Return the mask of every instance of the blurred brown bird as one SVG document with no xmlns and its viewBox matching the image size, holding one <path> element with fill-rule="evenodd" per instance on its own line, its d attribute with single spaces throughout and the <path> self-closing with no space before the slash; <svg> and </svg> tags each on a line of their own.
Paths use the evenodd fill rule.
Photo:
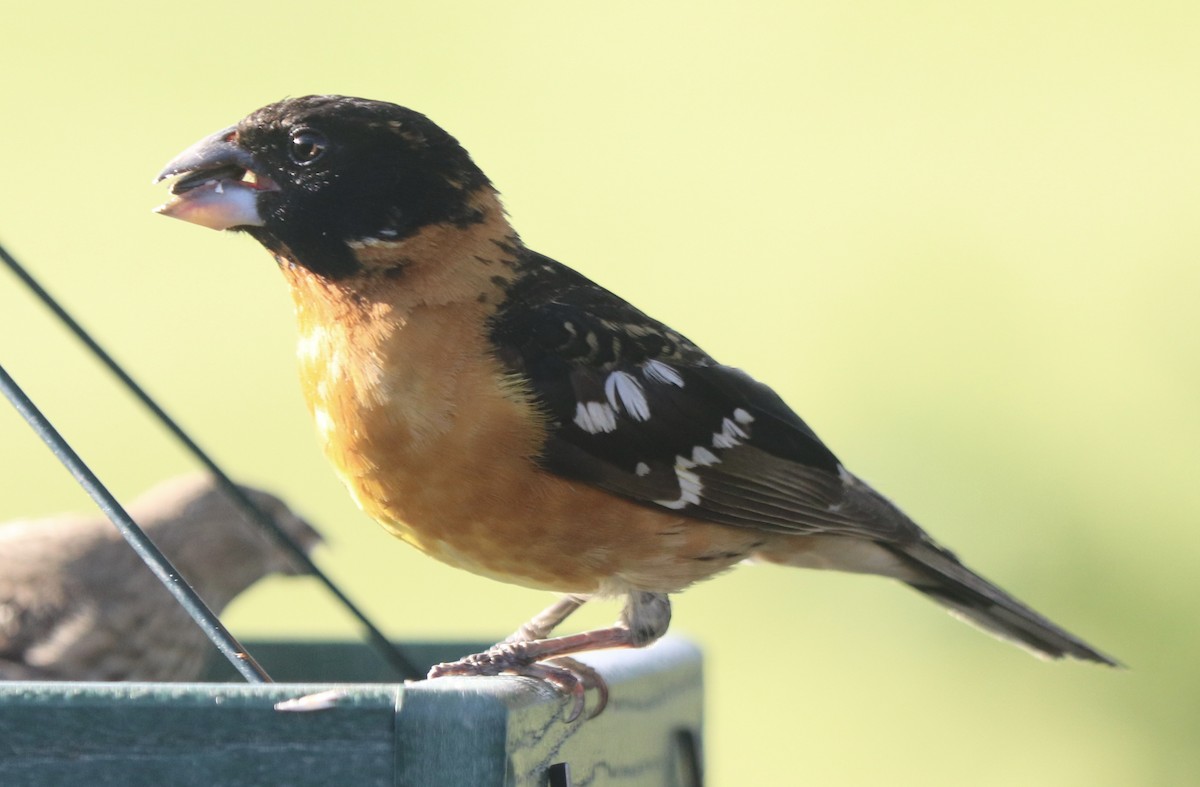
<svg viewBox="0 0 1200 787">
<path fill-rule="evenodd" d="M 187 681 L 198 679 L 213 649 L 205 635 L 132 550 L 112 523 L 100 515 L 68 515 L 0 524 L 0 680 Z M 198 474 L 177 477 L 159 484 L 135 500 L 127 510 L 215 613 L 220 611 L 238 595 L 260 579 L 272 573 L 295 574 L 301 571 L 283 549 L 245 518 L 211 476 Z M 321 536 L 274 495 L 243 486 L 243 490 L 308 552 L 321 542 Z"/>
<path fill-rule="evenodd" d="M 569 594 L 491 651 L 433 669 L 431 675 L 519 673 L 570 683 L 573 678 L 544 660 L 597 648 L 647 645 L 663 635 L 670 622 L 669 595 L 750 557 L 790 565 L 877 574 L 900 580 L 968 619 L 1045 656 L 1115 662 L 968 569 L 883 496 L 852 474 L 778 395 L 740 370 L 719 363 L 685 337 L 569 268 L 526 247 L 510 225 L 491 183 L 452 136 L 417 112 L 390 103 L 338 96 L 306 96 L 269 105 L 191 147 L 165 167 L 159 178 L 179 176 L 161 213 L 212 228 L 243 230 L 272 252 L 292 292 L 299 327 L 302 386 L 327 455 L 361 507 L 393 533 L 442 561 L 494 578 Z M 590 597 L 625 596 L 622 620 L 610 628 L 550 639 L 551 630 Z M 765 338 L 786 353 L 787 339 Z"/>
</svg>

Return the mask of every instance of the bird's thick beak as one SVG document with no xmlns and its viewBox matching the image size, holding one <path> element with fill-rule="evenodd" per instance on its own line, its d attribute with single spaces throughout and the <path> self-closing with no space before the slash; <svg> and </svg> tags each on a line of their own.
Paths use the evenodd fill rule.
<svg viewBox="0 0 1200 787">
<path fill-rule="evenodd" d="M 278 191 L 278 185 L 261 171 L 253 156 L 238 144 L 236 127 L 229 127 L 197 142 L 169 162 L 156 178 L 156 183 L 173 176 L 180 176 L 171 186 L 172 198 L 154 210 L 160 214 L 219 230 L 251 226 L 262 226 L 264 222 L 258 203 L 258 196 L 265 191 Z"/>
</svg>

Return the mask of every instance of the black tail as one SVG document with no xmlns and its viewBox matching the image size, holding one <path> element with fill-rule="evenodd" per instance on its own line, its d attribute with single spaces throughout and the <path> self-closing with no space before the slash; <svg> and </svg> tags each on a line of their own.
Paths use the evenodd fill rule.
<svg viewBox="0 0 1200 787">
<path fill-rule="evenodd" d="M 1021 603 L 990 582 L 966 568 L 953 553 L 938 546 L 927 538 L 914 544 L 892 547 L 912 565 L 923 578 L 907 583 L 948 608 L 955 614 L 1001 638 L 1012 641 L 1048 658 L 1072 657 L 1101 663 L 1112 666 L 1121 666 L 1117 661 L 1100 652 Z"/>
</svg>

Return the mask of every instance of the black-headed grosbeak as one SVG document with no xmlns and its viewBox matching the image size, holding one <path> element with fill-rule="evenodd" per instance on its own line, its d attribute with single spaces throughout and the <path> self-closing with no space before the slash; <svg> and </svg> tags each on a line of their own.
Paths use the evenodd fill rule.
<svg viewBox="0 0 1200 787">
<path fill-rule="evenodd" d="M 852 474 L 775 392 L 743 372 L 719 363 L 683 336 L 578 273 L 526 247 L 508 222 L 494 186 L 455 139 L 423 115 L 395 104 L 340 96 L 309 96 L 274 103 L 196 144 L 168 164 L 158 179 L 178 176 L 160 213 L 209 227 L 245 231 L 273 253 L 295 299 L 303 389 L 325 451 L 361 508 L 400 538 L 447 563 L 504 581 L 566 593 L 565 597 L 492 650 L 434 670 L 430 675 L 517 672 L 568 681 L 544 660 L 595 648 L 647 645 L 665 634 L 671 617 L 668 596 L 751 557 L 788 565 L 877 574 L 898 579 L 985 628 L 1044 655 L 1116 663 L 968 569 L 883 496 Z M 586 599 L 598 596 L 626 596 L 622 619 L 611 628 L 551 639 L 550 632 Z"/>
</svg>

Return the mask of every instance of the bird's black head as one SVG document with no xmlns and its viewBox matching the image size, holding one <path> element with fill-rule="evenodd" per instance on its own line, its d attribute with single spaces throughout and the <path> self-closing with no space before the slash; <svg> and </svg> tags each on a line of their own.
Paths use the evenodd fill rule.
<svg viewBox="0 0 1200 787">
<path fill-rule="evenodd" d="M 399 241 L 430 225 L 441 223 L 469 224 L 482 218 L 471 206 L 470 194 L 490 183 L 455 139 L 423 115 L 395 104 L 350 97 L 327 95 L 289 99 L 263 107 L 233 126 L 198 142 L 167 165 L 159 177 L 181 176 L 172 186 L 173 199 L 157 211 L 217 229 L 245 230 L 270 250 L 333 280 L 355 273 L 359 267 L 351 246 L 373 241 Z"/>
</svg>

